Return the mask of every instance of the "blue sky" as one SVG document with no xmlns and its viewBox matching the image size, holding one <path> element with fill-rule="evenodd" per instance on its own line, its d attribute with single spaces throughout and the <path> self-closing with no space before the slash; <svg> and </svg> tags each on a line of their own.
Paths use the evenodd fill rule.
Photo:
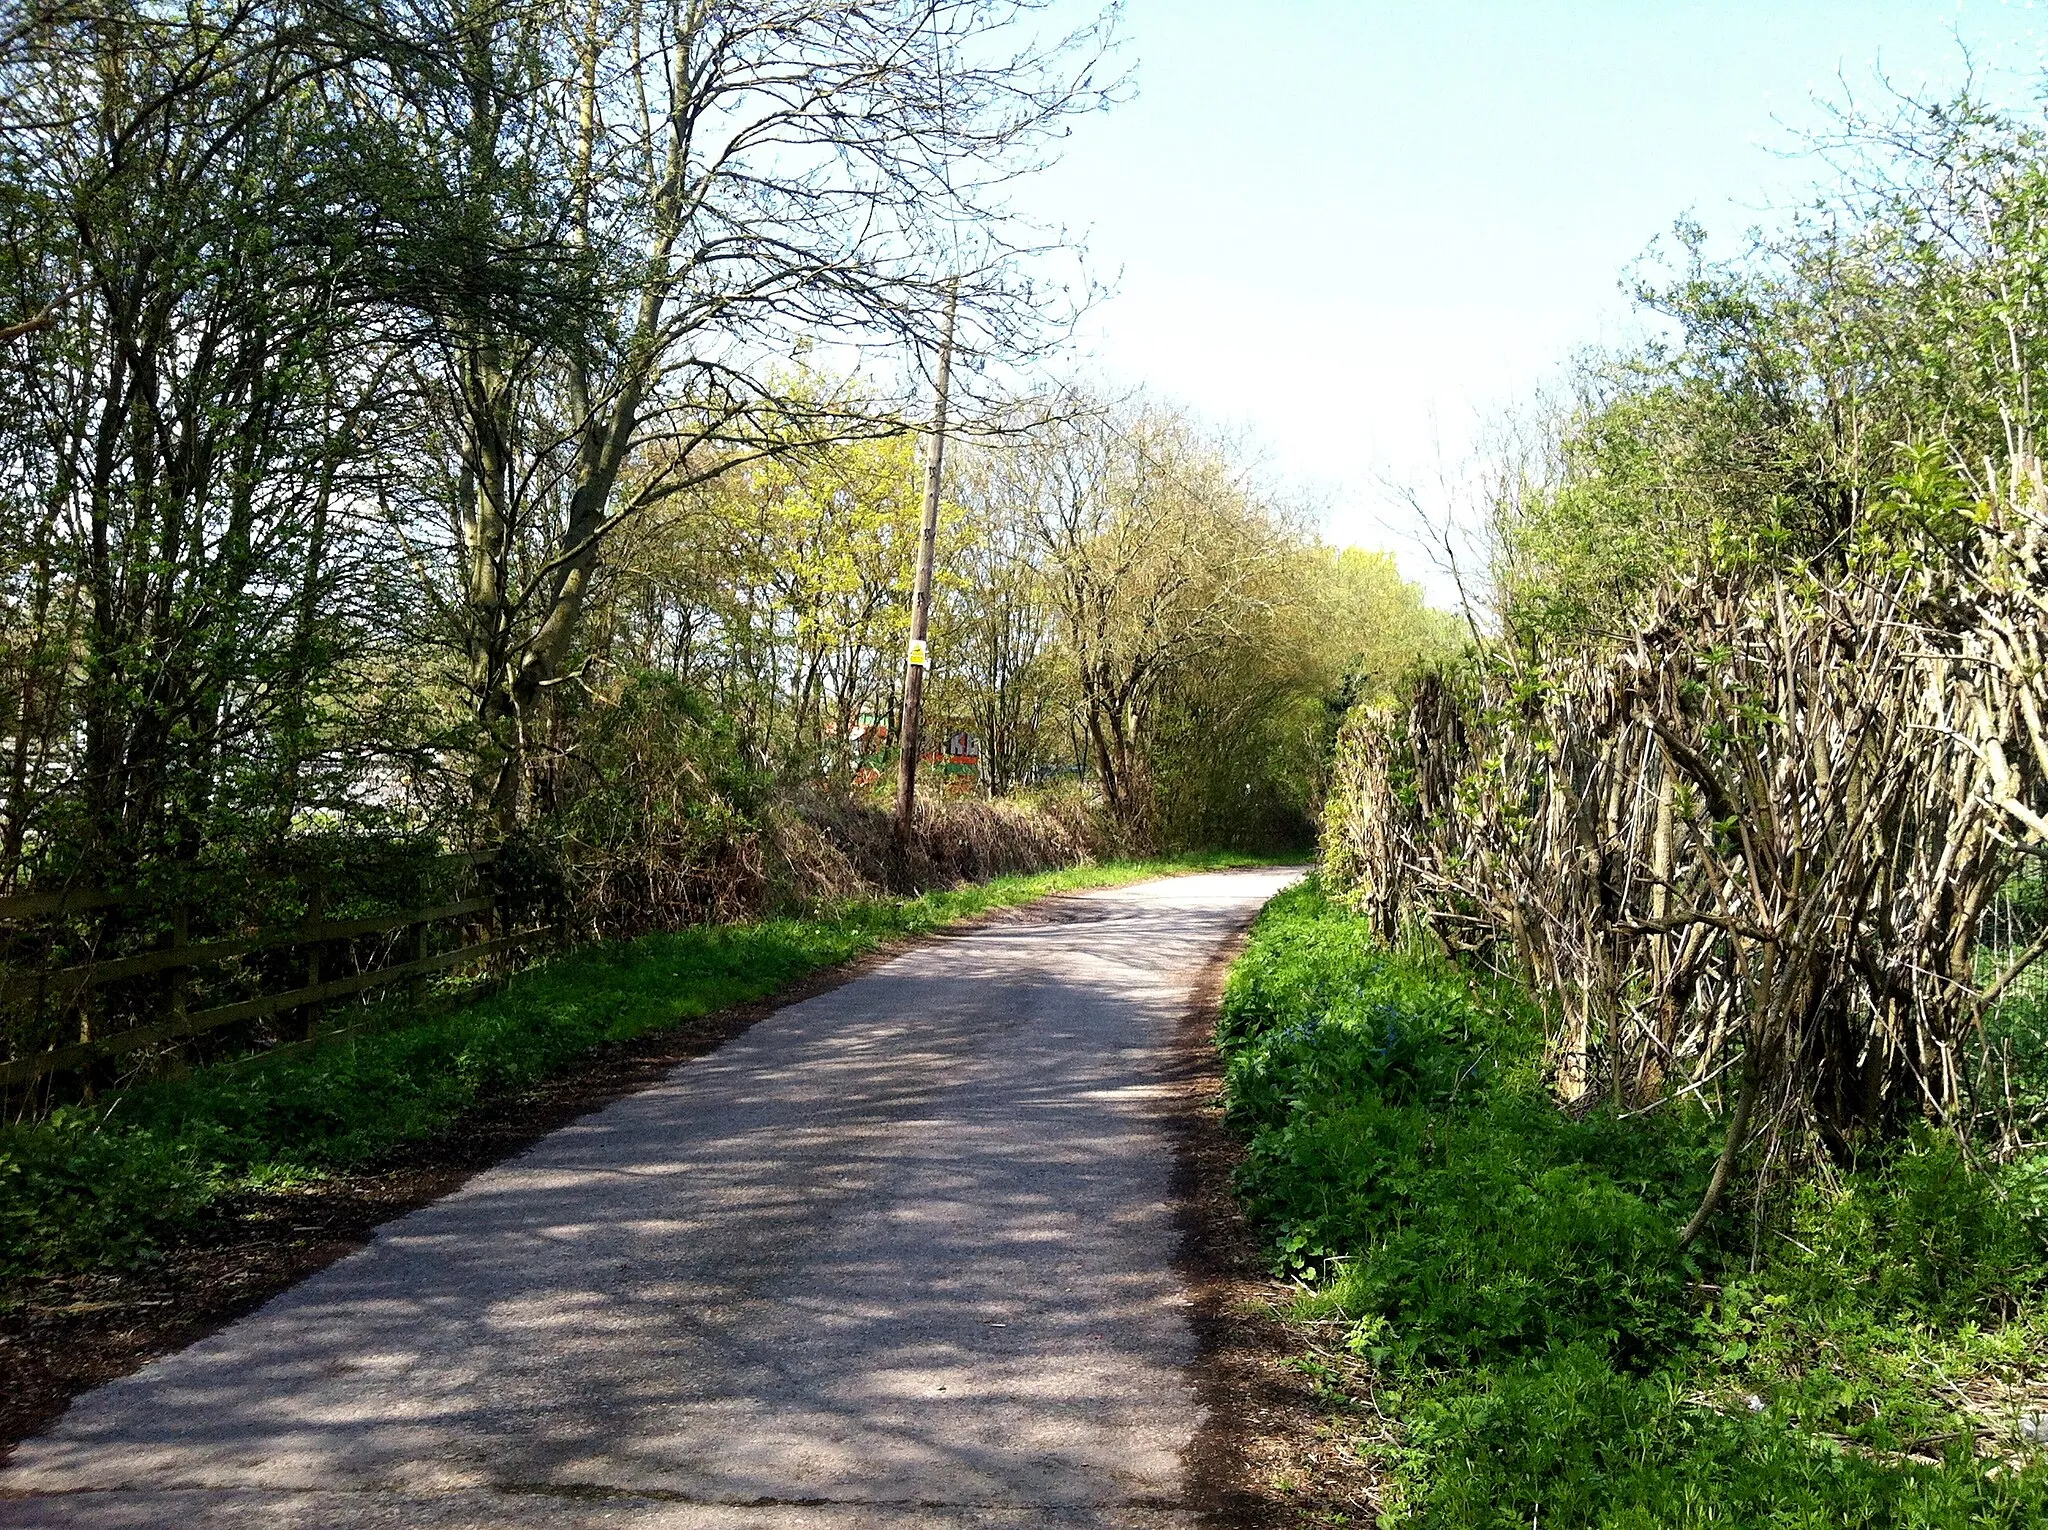
<svg viewBox="0 0 2048 1530">
<path fill-rule="evenodd" d="M 1259 441 L 1275 474 L 1321 499 L 1330 540 L 1389 548 L 1442 599 L 1450 588 L 1419 552 L 1411 517 L 1383 479 L 1435 494 L 1439 461 L 1456 469 L 1490 413 L 1531 393 L 1582 345 L 1619 343 L 1636 331 L 1619 279 L 1679 214 L 1694 215 L 1726 249 L 1797 204 L 1826 171 L 1801 151 L 1799 132 L 1825 123 L 1816 101 L 1876 93 L 1879 68 L 1902 88 L 1951 90 L 1964 78 L 1966 47 L 1983 88 L 2008 103 L 2032 102 L 2042 73 L 2048 9 L 1994 0 L 1575 0 L 1128 0 L 1123 30 L 1136 98 L 1077 127 L 1063 163 L 1019 195 L 1025 209 L 1086 234 L 1093 269 L 1116 285 L 1083 334 L 1080 369 L 1119 384 L 1143 384 Z"/>
</svg>

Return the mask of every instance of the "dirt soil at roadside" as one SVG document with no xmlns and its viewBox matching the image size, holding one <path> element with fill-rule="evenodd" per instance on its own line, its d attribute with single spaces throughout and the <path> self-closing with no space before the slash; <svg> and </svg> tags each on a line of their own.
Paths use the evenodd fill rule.
<svg viewBox="0 0 2048 1530">
<path fill-rule="evenodd" d="M 1170 1111 L 1178 1152 L 1177 1195 L 1183 1238 L 1181 1266 L 1202 1351 L 1194 1377 L 1208 1416 L 1184 1458 L 1190 1497 L 1205 1508 L 1212 1523 L 1230 1530 L 1295 1530 L 1299 1527 L 1364 1526 L 1375 1524 L 1381 1492 L 1376 1470 L 1357 1448 L 1362 1441 L 1387 1438 L 1391 1432 L 1373 1402 L 1368 1368 L 1337 1355 L 1317 1355 L 1281 1317 L 1294 1291 L 1271 1278 L 1257 1239 L 1230 1190 L 1230 1176 L 1244 1155 L 1244 1143 L 1223 1121 L 1223 1060 L 1213 1041 L 1225 979 L 1249 932 L 1249 924 L 1212 959 L 1183 1021 L 1176 1060 L 1176 1096 Z"/>
</svg>

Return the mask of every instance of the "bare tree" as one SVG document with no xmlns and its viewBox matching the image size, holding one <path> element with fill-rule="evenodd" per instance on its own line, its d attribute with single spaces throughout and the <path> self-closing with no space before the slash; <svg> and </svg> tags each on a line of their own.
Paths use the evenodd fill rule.
<svg viewBox="0 0 2048 1530">
<path fill-rule="evenodd" d="M 1048 754 L 1047 741 L 1067 720 L 1071 691 L 1056 649 L 1056 619 L 1025 508 L 1003 496 L 1000 460 L 1006 448 L 961 451 L 952 493 L 961 501 L 961 524 L 948 549 L 935 663 L 941 679 L 941 705 L 970 721 L 981 742 L 981 782 L 990 793 L 999 795 L 1027 782 L 1032 766 Z"/>
</svg>

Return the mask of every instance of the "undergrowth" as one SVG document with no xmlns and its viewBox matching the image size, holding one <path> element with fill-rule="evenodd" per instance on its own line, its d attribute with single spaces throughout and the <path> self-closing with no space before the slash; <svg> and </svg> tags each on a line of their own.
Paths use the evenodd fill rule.
<svg viewBox="0 0 2048 1530">
<path fill-rule="evenodd" d="M 1719 1141 L 1704 1111 L 1564 1113 L 1543 1089 L 1541 1021 L 1523 997 L 1431 958 L 1386 949 L 1309 882 L 1269 904 L 1229 981 L 1218 1038 L 1228 1058 L 1230 1120 L 1250 1139 L 1237 1185 L 1280 1270 L 1302 1283 L 1296 1316 L 1370 1366 L 1378 1407 L 1397 1421 L 1393 1432 L 1356 1441 L 1384 1467 L 1386 1524 L 1419 1527 L 1928 1527 L 2048 1524 L 2048 1325 L 2042 1316 L 2048 1269 L 2028 1164 L 1987 1172 L 1970 1167 L 1951 1139 L 1928 1131 L 1856 1172 L 1804 1183 L 1779 1204 L 1726 1211 L 1703 1241 L 1680 1253 L 1675 1232 L 1698 1199 Z"/>
<path fill-rule="evenodd" d="M 453 1127 L 468 1110 L 539 1085 L 606 1043 L 618 1043 L 783 989 L 813 972 L 858 956 L 883 942 L 1058 892 L 1110 885 L 1172 870 L 1252 864 L 1248 857 L 1208 855 L 1149 862 L 1119 862 L 995 880 L 911 898 L 844 902 L 805 916 L 697 926 L 579 949 L 512 977 L 496 995 L 440 1015 L 394 1015 L 395 1023 L 306 1050 L 215 1066 L 24 1124 L 0 1126 L 0 1288 L 50 1276 L 127 1268 L 153 1259 L 232 1194 L 290 1187 L 335 1171 L 365 1165 Z"/>
</svg>

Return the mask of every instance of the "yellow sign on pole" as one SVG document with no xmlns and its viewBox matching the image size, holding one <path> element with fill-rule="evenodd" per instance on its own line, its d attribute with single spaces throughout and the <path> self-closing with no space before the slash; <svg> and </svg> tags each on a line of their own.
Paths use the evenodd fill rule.
<svg viewBox="0 0 2048 1530">
<path fill-rule="evenodd" d="M 912 639 L 909 644 L 908 661 L 911 665 L 922 666 L 928 666 L 928 651 L 927 642 L 922 639 Z"/>
</svg>

